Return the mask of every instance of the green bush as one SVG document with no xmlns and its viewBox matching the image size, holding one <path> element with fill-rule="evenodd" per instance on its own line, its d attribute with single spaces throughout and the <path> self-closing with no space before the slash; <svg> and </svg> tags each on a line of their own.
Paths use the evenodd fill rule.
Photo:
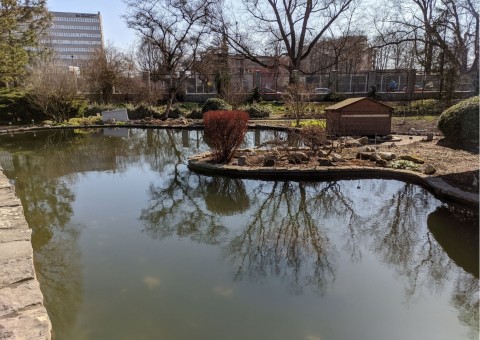
<svg viewBox="0 0 480 340">
<path fill-rule="evenodd" d="M 199 104 L 193 103 L 178 103 L 173 105 L 171 109 L 169 114 L 169 118 L 177 118 L 189 116 L 190 118 L 192 112 L 195 110 L 199 110 L 198 105 Z"/>
<path fill-rule="evenodd" d="M 195 108 L 197 109 L 194 109 L 188 114 L 187 115 L 188 118 L 193 119 L 203 119 L 203 113 L 201 109 L 199 108 Z"/>
<path fill-rule="evenodd" d="M 267 106 L 262 106 L 258 104 L 255 103 L 251 105 L 246 107 L 245 108 L 244 110 L 248 112 L 251 119 L 252 118 L 268 118 L 272 114 L 272 110 Z"/>
<path fill-rule="evenodd" d="M 258 87 L 255 87 L 249 97 L 247 101 L 250 103 L 257 103 L 262 101 L 263 99 L 260 92 Z"/>
<path fill-rule="evenodd" d="M 26 96 L 26 92 L 20 89 L 14 88 L 0 88 L 0 122 L 5 123 L 12 123 L 21 122 L 30 123 L 33 118 L 36 121 L 40 121 L 46 117 L 29 103 Z"/>
<path fill-rule="evenodd" d="M 218 98 L 210 98 L 205 101 L 205 102 L 202 108 L 202 112 L 204 113 L 209 111 L 224 110 L 231 110 L 232 108 L 227 102 L 222 99 Z"/>
<path fill-rule="evenodd" d="M 480 97 L 476 96 L 460 102 L 444 111 L 440 116 L 438 123 L 438 127 L 447 140 L 458 142 L 471 141 L 479 142 L 479 103 Z"/>
<path fill-rule="evenodd" d="M 342 101 L 346 99 L 346 97 L 344 94 L 333 92 L 327 93 L 324 97 L 323 101 L 332 102 L 337 102 Z"/>
<path fill-rule="evenodd" d="M 163 110 L 157 107 L 142 103 L 137 106 L 131 109 L 127 108 L 129 119 L 139 119 L 152 118 L 156 118 L 158 119 L 163 117 Z"/>
</svg>

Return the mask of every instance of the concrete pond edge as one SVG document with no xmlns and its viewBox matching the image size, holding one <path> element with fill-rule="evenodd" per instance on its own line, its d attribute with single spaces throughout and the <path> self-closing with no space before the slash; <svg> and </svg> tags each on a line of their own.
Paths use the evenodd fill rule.
<svg viewBox="0 0 480 340">
<path fill-rule="evenodd" d="M 19 198 L 15 194 L 14 187 L 3 173 L 3 169 L 0 166 L 0 339 L 51 339 L 52 326 L 44 304 L 44 299 L 35 272 L 33 258 L 33 250 L 31 240 L 31 230 L 26 221 L 22 205 Z"/>
<path fill-rule="evenodd" d="M 416 184 L 421 186 L 428 190 L 437 197 L 449 202 L 476 209 L 479 209 L 479 195 L 474 193 L 467 192 L 452 186 L 438 176 L 431 176 L 408 170 L 377 167 L 345 166 L 318 166 L 306 169 L 297 166 L 287 167 L 258 167 L 231 165 L 225 165 L 213 164 L 208 162 L 208 157 L 210 153 L 205 153 L 189 157 L 188 162 L 188 168 L 197 173 L 210 176 L 225 176 L 235 178 L 239 178 L 265 180 L 283 180 L 308 181 L 363 179 L 394 179 Z"/>
</svg>

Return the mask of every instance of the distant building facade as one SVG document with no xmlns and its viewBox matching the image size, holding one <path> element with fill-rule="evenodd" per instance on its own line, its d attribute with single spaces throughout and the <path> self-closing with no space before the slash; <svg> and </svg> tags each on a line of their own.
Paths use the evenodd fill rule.
<svg viewBox="0 0 480 340">
<path fill-rule="evenodd" d="M 96 51 L 104 47 L 103 38 L 102 22 L 100 12 L 96 14 L 82 13 L 56 12 L 50 12 L 52 16 L 52 23 L 45 36 L 40 42 L 46 48 L 50 48 L 53 53 L 53 60 L 64 65 L 77 67 L 87 60 L 92 58 Z"/>
</svg>

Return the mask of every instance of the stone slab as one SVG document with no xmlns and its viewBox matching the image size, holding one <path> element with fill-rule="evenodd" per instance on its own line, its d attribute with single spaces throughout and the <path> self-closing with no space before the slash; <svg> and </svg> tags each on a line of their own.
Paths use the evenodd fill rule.
<svg viewBox="0 0 480 340">
<path fill-rule="evenodd" d="M 16 241 L 14 242 L 10 242 L 0 243 L 0 261 L 15 259 L 19 258 L 20 259 L 24 258 L 27 259 L 33 258 L 33 250 L 31 245 L 31 241 Z"/>
<path fill-rule="evenodd" d="M 20 282 L 30 280 L 35 278 L 35 274 L 32 261 L 27 261 L 23 258 L 17 258 L 13 259 L 4 260 L 0 261 L 0 290 L 7 286 L 16 284 Z"/>
<path fill-rule="evenodd" d="M 0 244 L 3 243 L 19 241 L 25 241 L 30 242 L 31 240 L 31 229 L 18 228 L 16 229 L 6 229 L 1 232 L 0 237 Z"/>
<path fill-rule="evenodd" d="M 51 323 L 43 303 L 43 297 L 35 273 L 33 262 L 33 251 L 31 241 L 31 230 L 26 222 L 20 200 L 16 196 L 13 187 L 0 169 L 0 339 L 34 339 L 51 340 Z"/>
<path fill-rule="evenodd" d="M 40 306 L 34 307 L 33 306 L 29 309 L 24 311 L 13 317 L 4 319 L 0 319 L 0 339 L 16 340 L 18 339 L 39 340 L 50 339 L 51 335 L 51 327 L 49 318 L 45 315 L 43 306 L 39 307 Z"/>
<path fill-rule="evenodd" d="M 15 285 L 5 287 L 0 290 L 0 318 L 10 315 L 18 313 L 33 306 L 43 306 L 43 296 L 40 290 L 38 281 L 31 279 L 33 280 L 24 281 Z"/>
<path fill-rule="evenodd" d="M 5 229 L 27 229 L 29 228 L 24 216 L 22 206 L 17 206 L 13 207 L 0 207 L 0 230 Z"/>
</svg>

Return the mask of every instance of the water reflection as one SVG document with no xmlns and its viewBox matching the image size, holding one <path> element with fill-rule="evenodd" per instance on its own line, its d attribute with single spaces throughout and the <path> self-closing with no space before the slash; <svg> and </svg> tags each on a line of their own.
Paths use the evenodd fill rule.
<svg viewBox="0 0 480 340">
<path fill-rule="evenodd" d="M 35 138 L 28 134 L 0 137 L 0 159 L 8 177 L 15 179 L 17 193 L 22 200 L 28 223 L 32 227 L 36 269 L 57 337 L 67 338 L 81 306 L 84 292 L 81 253 L 78 241 L 85 227 L 71 222 L 76 195 L 72 189 L 88 172 L 123 173 L 133 164 L 141 164 L 156 174 L 150 183 L 139 216 L 142 231 L 152 239 L 161 241 L 173 237 L 192 240 L 200 244 L 215 245 L 224 262 L 230 264 L 231 280 L 263 283 L 276 279 L 290 294 L 299 295 L 314 292 L 319 296 L 328 295 L 335 283 L 342 265 L 362 262 L 366 253 L 371 253 L 403 279 L 405 301 L 409 303 L 421 298 L 423 292 L 447 293 L 461 323 L 469 326 L 472 338 L 478 335 L 478 250 L 478 219 L 477 215 L 442 205 L 425 190 L 412 184 L 381 180 L 319 182 L 268 182 L 201 176 L 188 171 L 185 162 L 187 156 L 206 149 L 201 131 L 144 130 L 122 130 L 122 135 L 100 130 L 66 130 L 37 133 Z M 263 140 L 278 137 L 277 132 L 261 133 L 256 131 L 248 134 L 245 146 L 259 145 Z M 151 290 L 159 285 L 158 277 L 146 276 L 144 282 Z M 228 295 L 231 289 L 220 285 L 213 290 L 220 295 Z"/>
<path fill-rule="evenodd" d="M 301 294 L 305 287 L 309 287 L 318 293 L 323 294 L 326 288 L 332 284 L 335 276 L 334 249 L 328 238 L 324 227 L 309 205 L 307 191 L 307 185 L 303 183 L 276 182 L 272 185 L 263 183 L 252 190 L 253 208 L 250 212 L 244 227 L 223 247 L 223 252 L 236 268 L 234 276 L 236 280 L 248 279 L 257 281 L 272 275 L 287 283 L 288 290 L 295 294 Z"/>
</svg>

